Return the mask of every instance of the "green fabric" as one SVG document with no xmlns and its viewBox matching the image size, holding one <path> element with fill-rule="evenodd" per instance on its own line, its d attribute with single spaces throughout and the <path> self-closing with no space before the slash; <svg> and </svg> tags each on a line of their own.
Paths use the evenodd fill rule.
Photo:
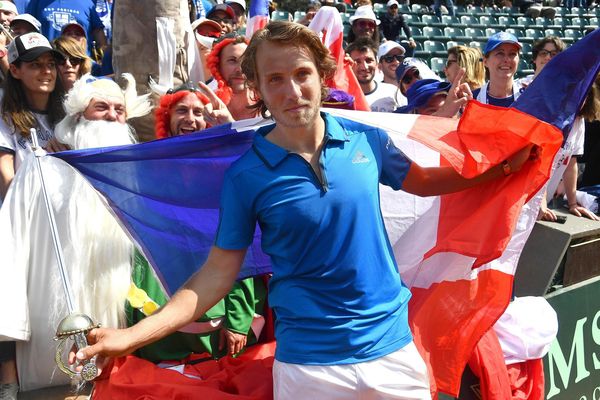
<svg viewBox="0 0 600 400">
<path fill-rule="evenodd" d="M 255 312 L 262 315 L 266 294 L 266 289 L 261 278 L 248 278 L 241 281 L 236 282 L 227 296 L 210 309 L 197 321 L 204 322 L 225 316 L 224 326 L 230 331 L 247 335 L 247 345 L 255 343 L 256 339 L 250 328 Z M 180 360 L 194 353 L 208 352 L 215 358 L 220 358 L 226 354 L 226 349 L 219 350 L 220 330 L 203 334 L 191 334 L 178 332 L 140 349 L 136 352 L 136 356 L 155 362 L 167 360 Z M 132 281 L 139 288 L 145 291 L 150 298 L 160 306 L 164 305 L 168 299 L 148 262 L 142 254 L 136 250 L 134 256 L 134 262 L 132 274 Z M 141 311 L 126 303 L 126 313 L 130 327 L 145 317 Z"/>
</svg>

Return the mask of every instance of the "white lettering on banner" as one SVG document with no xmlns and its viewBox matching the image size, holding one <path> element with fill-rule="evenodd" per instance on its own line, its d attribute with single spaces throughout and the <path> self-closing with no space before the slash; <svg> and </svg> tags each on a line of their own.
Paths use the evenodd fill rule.
<svg viewBox="0 0 600 400">
<path fill-rule="evenodd" d="M 588 318 L 586 317 L 577 321 L 570 351 L 568 364 L 566 361 L 563 353 L 557 340 L 555 339 L 550 348 L 548 355 L 548 363 L 550 375 L 550 388 L 547 399 L 550 399 L 562 391 L 556 386 L 555 373 L 555 364 L 561 379 L 565 391 L 569 386 L 572 366 L 574 357 L 576 362 L 576 374 L 575 383 L 579 382 L 589 376 L 590 372 L 586 369 L 585 362 L 584 335 L 583 328 Z"/>
</svg>

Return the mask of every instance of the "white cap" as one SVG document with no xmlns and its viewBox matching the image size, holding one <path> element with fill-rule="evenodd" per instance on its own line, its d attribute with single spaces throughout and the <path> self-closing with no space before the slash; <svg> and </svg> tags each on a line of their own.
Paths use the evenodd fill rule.
<svg viewBox="0 0 600 400">
<path fill-rule="evenodd" d="M 395 41 L 387 40 L 380 45 L 378 49 L 378 60 L 381 61 L 381 58 L 386 55 L 393 49 L 397 48 L 401 50 L 401 55 L 405 54 L 405 50 L 403 46 L 402 46 L 396 42 Z"/>
<path fill-rule="evenodd" d="M 372 7 L 369 5 L 364 5 L 366 6 L 361 6 L 357 8 L 354 15 L 349 18 L 349 22 L 352 24 L 355 20 L 362 19 L 370 20 L 375 21 L 378 26 L 380 24 L 380 20 L 377 19 L 374 12 Z"/>
<path fill-rule="evenodd" d="M 29 14 L 25 13 L 24 14 L 20 14 L 18 15 L 11 21 L 10 25 L 12 28 L 12 25 L 19 21 L 23 21 L 28 23 L 33 26 L 36 31 L 36 32 L 40 33 L 41 29 L 41 23 L 36 18 Z"/>
<path fill-rule="evenodd" d="M 389 8 L 393 5 L 395 5 L 399 7 L 399 4 L 397 0 L 389 0 L 386 5 L 388 9 Z"/>
<path fill-rule="evenodd" d="M 4 11 L 8 11 L 13 13 L 17 16 L 18 12 L 15 4 L 9 1 L 0 1 L 0 10 Z"/>
</svg>

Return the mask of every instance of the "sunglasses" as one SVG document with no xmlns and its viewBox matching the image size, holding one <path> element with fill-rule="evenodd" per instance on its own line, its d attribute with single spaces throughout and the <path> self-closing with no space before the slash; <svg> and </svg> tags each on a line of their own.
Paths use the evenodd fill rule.
<svg viewBox="0 0 600 400">
<path fill-rule="evenodd" d="M 167 94 L 172 94 L 177 93 L 182 91 L 195 92 L 201 92 L 200 88 L 197 86 L 192 82 L 188 81 L 179 86 L 175 88 L 172 88 L 167 91 Z"/>
<path fill-rule="evenodd" d="M 538 52 L 538 55 L 544 57 L 548 56 L 553 57 L 557 55 L 558 53 L 558 51 L 548 51 L 543 49 Z"/>
<path fill-rule="evenodd" d="M 233 19 L 227 18 L 222 18 L 214 16 L 213 15 L 210 19 L 216 22 L 231 25 L 233 25 L 234 22 Z"/>
<path fill-rule="evenodd" d="M 402 63 L 405 58 L 405 56 L 403 55 L 387 55 L 382 57 L 382 60 L 387 63 L 391 63 L 395 60 L 396 60 L 401 63 Z"/>
<path fill-rule="evenodd" d="M 62 66 L 65 65 L 67 60 L 68 60 L 71 65 L 75 67 L 78 66 L 83 63 L 84 59 L 83 58 L 71 57 L 67 57 L 67 58 L 59 60 L 58 63 L 58 64 Z"/>
<path fill-rule="evenodd" d="M 445 63 L 447 69 L 448 68 L 453 64 L 458 62 L 457 61 L 457 60 L 447 60 L 446 65 Z"/>
<path fill-rule="evenodd" d="M 358 28 L 365 29 L 374 29 L 377 27 L 376 26 L 375 22 L 367 20 L 359 20 L 355 22 L 355 23 Z"/>
<path fill-rule="evenodd" d="M 402 83 L 407 84 L 411 83 L 414 79 L 416 79 L 420 77 L 420 73 L 419 70 L 415 70 L 412 74 L 408 73 L 402 78 Z"/>
</svg>

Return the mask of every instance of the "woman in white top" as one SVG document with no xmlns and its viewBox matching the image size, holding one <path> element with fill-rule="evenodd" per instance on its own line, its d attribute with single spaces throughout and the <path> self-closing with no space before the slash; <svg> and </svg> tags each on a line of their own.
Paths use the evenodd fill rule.
<svg viewBox="0 0 600 400">
<path fill-rule="evenodd" d="M 62 54 L 51 47 L 47 39 L 39 33 L 28 33 L 15 38 L 8 48 L 9 72 L 6 78 L 4 94 L 2 98 L 1 108 L 0 135 L 0 199 L 4 198 L 15 173 L 27 153 L 31 151 L 31 144 L 30 129 L 36 129 L 38 141 L 43 148 L 53 135 L 54 125 L 63 118 L 62 100 L 64 92 L 60 83 L 57 79 L 57 62 L 65 59 Z"/>
</svg>

